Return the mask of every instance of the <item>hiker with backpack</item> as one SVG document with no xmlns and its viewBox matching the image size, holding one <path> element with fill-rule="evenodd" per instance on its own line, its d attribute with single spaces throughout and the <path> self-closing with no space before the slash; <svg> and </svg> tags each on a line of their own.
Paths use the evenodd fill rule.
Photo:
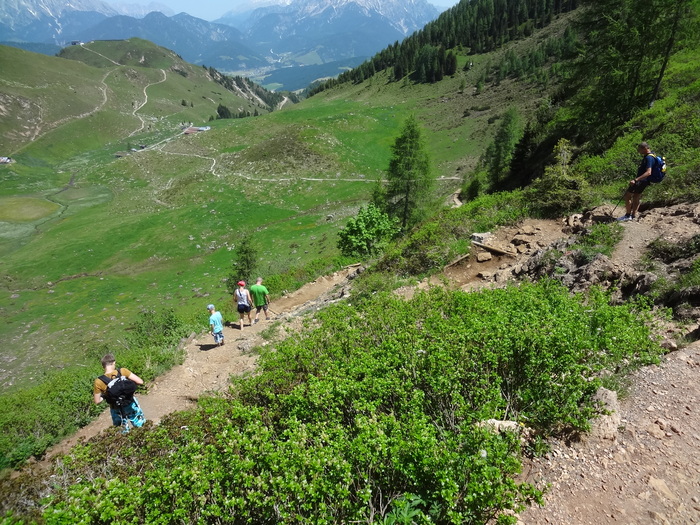
<svg viewBox="0 0 700 525">
<path fill-rule="evenodd" d="M 251 296 L 249 290 L 245 288 L 246 284 L 245 281 L 238 281 L 238 288 L 234 292 L 234 301 L 237 306 L 237 310 L 240 315 L 240 330 L 243 330 L 244 324 L 244 316 L 247 315 L 250 327 L 253 325 L 250 312 L 251 312 L 253 301 Z"/>
<path fill-rule="evenodd" d="M 635 219 L 640 205 L 641 195 L 649 184 L 663 181 L 666 169 L 665 160 L 663 157 L 653 154 L 647 142 L 643 142 L 638 145 L 637 151 L 644 157 L 637 171 L 637 177 L 629 182 L 629 185 L 624 195 L 626 210 L 625 215 L 619 218 L 618 221 L 627 221 Z"/>
<path fill-rule="evenodd" d="M 134 394 L 138 385 L 142 385 L 144 381 L 139 377 L 126 368 L 116 368 L 114 354 L 106 354 L 101 361 L 104 371 L 103 375 L 95 379 L 93 392 L 94 396 L 94 402 L 99 405 L 104 399 L 110 406 L 110 411 L 114 426 L 122 426 L 125 432 L 129 432 L 129 424 L 134 427 L 142 427 L 146 420 L 142 410 Z"/>
</svg>

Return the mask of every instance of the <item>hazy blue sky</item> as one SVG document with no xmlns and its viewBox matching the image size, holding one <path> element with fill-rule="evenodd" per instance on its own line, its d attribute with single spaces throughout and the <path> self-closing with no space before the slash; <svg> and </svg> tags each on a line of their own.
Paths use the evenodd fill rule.
<svg viewBox="0 0 700 525">
<path fill-rule="evenodd" d="M 237 0 L 106 0 L 110 4 L 136 4 L 144 6 L 151 4 L 159 4 L 167 7 L 172 10 L 174 14 L 185 12 L 193 16 L 210 21 L 220 17 L 240 3 L 244 3 Z M 432 4 L 443 7 L 450 7 L 458 3 L 459 0 L 427 0 Z"/>
</svg>

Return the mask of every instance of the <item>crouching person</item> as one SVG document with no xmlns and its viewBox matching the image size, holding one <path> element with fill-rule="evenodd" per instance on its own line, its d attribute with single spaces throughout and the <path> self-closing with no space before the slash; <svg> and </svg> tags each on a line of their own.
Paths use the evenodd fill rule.
<svg viewBox="0 0 700 525">
<path fill-rule="evenodd" d="M 104 371 L 103 375 L 95 379 L 94 386 L 94 401 L 97 405 L 104 400 L 109 404 L 112 419 L 114 426 L 123 426 L 123 432 L 128 432 L 130 423 L 132 427 L 142 427 L 146 420 L 142 410 L 134 394 L 138 385 L 142 385 L 144 381 L 139 377 L 126 368 L 117 368 L 115 364 L 115 358 L 113 354 L 106 354 L 101 360 Z"/>
</svg>

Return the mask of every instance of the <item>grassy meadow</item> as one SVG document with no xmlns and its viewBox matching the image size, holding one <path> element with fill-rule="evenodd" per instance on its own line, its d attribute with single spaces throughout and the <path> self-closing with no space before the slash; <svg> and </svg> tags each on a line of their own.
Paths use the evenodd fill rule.
<svg viewBox="0 0 700 525">
<path fill-rule="evenodd" d="M 1 167 L 2 194 L 14 204 L 4 208 L 0 230 L 0 268 L 8 291 L 0 299 L 4 322 L 0 336 L 13 343 L 3 359 L 0 388 L 18 387 L 32 374 L 33 363 L 47 350 L 54 359 L 93 366 L 76 355 L 76 348 L 96 342 L 113 345 L 138 311 L 157 306 L 197 313 L 204 302 L 226 297 L 224 284 L 238 240 L 245 234 L 252 234 L 260 255 L 259 272 L 269 275 L 337 256 L 336 232 L 366 199 L 388 165 L 392 145 L 405 118 L 414 113 L 426 130 L 427 146 L 445 196 L 459 187 L 463 170 L 472 163 L 488 141 L 498 115 L 508 107 L 500 95 L 506 84 L 475 97 L 471 93 L 480 65 L 436 85 L 401 85 L 379 77 L 343 91 L 324 93 L 281 111 L 252 118 L 207 122 L 224 90 L 206 78 L 204 69 L 185 64 L 164 50 L 135 39 L 128 44 L 99 42 L 65 49 L 64 55 L 89 62 L 46 57 L 3 47 L 6 63 L 31 59 L 50 72 L 68 64 L 92 98 L 78 95 L 81 105 L 74 111 L 67 77 L 46 75 L 50 83 L 62 87 L 66 101 L 55 105 L 51 122 L 43 122 L 36 140 L 9 145 L 15 164 Z M 39 81 L 24 69 L 12 69 L 16 85 L 30 86 Z M 181 122 L 212 125 L 211 131 L 182 136 Z M 522 99 L 536 109 L 536 87 L 521 90 Z M 141 67 L 132 58 L 140 52 L 151 67 Z M 114 158 L 115 152 L 138 149 L 124 158 Z M 101 56 L 130 64 L 118 67 Z M 17 87 L 17 97 L 32 94 Z"/>
</svg>

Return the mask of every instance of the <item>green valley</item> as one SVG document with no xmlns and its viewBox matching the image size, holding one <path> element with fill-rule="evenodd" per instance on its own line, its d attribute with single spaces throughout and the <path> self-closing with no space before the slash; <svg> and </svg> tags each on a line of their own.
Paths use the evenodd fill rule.
<svg viewBox="0 0 700 525">
<path fill-rule="evenodd" d="M 499 116 L 501 87 L 481 98 L 488 107 L 465 119 L 475 101 L 460 89 L 463 74 L 436 85 L 391 85 L 384 76 L 340 93 L 323 93 L 298 105 L 255 118 L 207 121 L 218 103 L 233 106 L 223 89 L 206 78 L 206 70 L 184 64 L 175 57 L 137 45 L 125 52 L 123 43 L 101 43 L 89 52 L 77 45 L 67 49 L 66 56 L 78 56 L 97 67 L 5 49 L 7 63 L 21 61 L 20 54 L 53 64 L 67 62 L 86 78 L 82 90 L 91 85 L 93 100 L 73 92 L 62 75 L 50 82 L 66 90 L 65 101 L 52 103 L 57 114 L 37 129 L 38 137 L 7 152 L 18 162 L 3 168 L 4 193 L 46 201 L 44 215 L 32 221 L 19 220 L 24 212 L 2 223 L 2 269 L 9 292 L 1 302 L 7 320 L 2 336 L 15 342 L 12 374 L 14 384 L 26 376 L 32 346 L 49 350 L 62 361 L 73 358 L 77 348 L 117 337 L 138 310 L 158 306 L 199 309 L 203 294 L 217 299 L 223 295 L 221 280 L 229 271 L 231 255 L 241 235 L 253 233 L 261 248 L 260 271 L 270 275 L 301 267 L 318 258 L 336 259 L 335 233 L 365 200 L 387 166 L 391 144 L 406 116 L 415 112 L 430 130 L 429 147 L 445 198 L 462 184 L 462 170 L 473 164 L 495 126 L 487 121 Z M 524 111 L 533 112 L 541 92 L 531 85 L 518 95 Z M 112 64 L 137 54 L 154 67 Z M 183 135 L 181 125 L 189 121 L 212 130 Z M 74 287 L 82 288 L 93 297 L 85 305 Z M 34 81 L 18 71 L 16 85 L 28 85 Z M 34 315 L 27 319 L 28 304 L 46 303 L 46 308 L 30 308 Z M 55 336 L 76 323 L 70 337 Z M 17 87 L 17 97 L 29 95 Z"/>
<path fill-rule="evenodd" d="M 639 161 L 636 144 L 647 139 L 669 159 L 669 176 L 643 193 L 645 207 L 700 200 L 698 16 L 699 2 L 682 0 L 657 7 L 668 17 L 687 15 L 662 65 L 665 37 L 655 38 L 654 59 L 644 72 L 634 58 L 604 57 L 616 75 L 590 69 L 590 53 L 603 54 L 580 23 L 597 10 L 587 3 L 495 2 L 464 2 L 409 39 L 319 87 L 301 102 L 187 63 L 169 51 L 142 40 L 90 43 L 66 48 L 55 58 L 0 46 L 0 154 L 14 161 L 0 166 L 0 339 L 0 468 L 17 468 L 100 413 L 89 396 L 97 361 L 106 352 L 120 353 L 148 383 L 183 360 L 180 339 L 207 330 L 206 303 L 224 304 L 224 316 L 234 317 L 227 283 L 242 242 L 254 243 L 257 273 L 263 274 L 275 299 L 317 277 L 358 261 L 367 269 L 353 284 L 352 304 L 343 301 L 313 315 L 296 336 L 252 350 L 261 356 L 256 374 L 234 379 L 228 392 L 201 397 L 197 408 L 131 434 L 103 436 L 80 446 L 51 468 L 59 480 L 47 489 L 32 475 L 0 484 L 8 522 L 100 523 L 109 517 L 120 523 L 515 523 L 514 512 L 543 499 L 541 490 L 517 479 L 523 455 L 541 453 L 549 436 L 586 431 L 601 408 L 591 398 L 600 386 L 613 387 L 628 371 L 657 361 L 661 351 L 654 318 L 672 319 L 663 298 L 696 282 L 697 264 L 688 262 L 688 276 L 664 275 L 645 293 L 613 301 L 616 285 L 573 293 L 556 280 L 557 260 L 579 249 L 583 260 L 611 254 L 622 232 L 607 225 L 570 230 L 582 238 L 549 251 L 552 276 L 476 293 L 434 287 L 403 300 L 393 290 L 434 274 L 472 250 L 471 235 L 532 218 L 559 218 L 618 201 Z M 405 122 L 417 122 L 436 184 L 428 219 L 390 239 L 381 255 L 365 260 L 340 252 L 337 233 L 379 193 Z M 536 436 L 524 445 L 515 433 L 492 434 L 481 426 L 488 419 L 511 419 Z M 660 90 L 649 105 L 649 89 L 658 74 Z M 681 249 L 685 257 L 697 257 L 696 243 Z"/>
</svg>

